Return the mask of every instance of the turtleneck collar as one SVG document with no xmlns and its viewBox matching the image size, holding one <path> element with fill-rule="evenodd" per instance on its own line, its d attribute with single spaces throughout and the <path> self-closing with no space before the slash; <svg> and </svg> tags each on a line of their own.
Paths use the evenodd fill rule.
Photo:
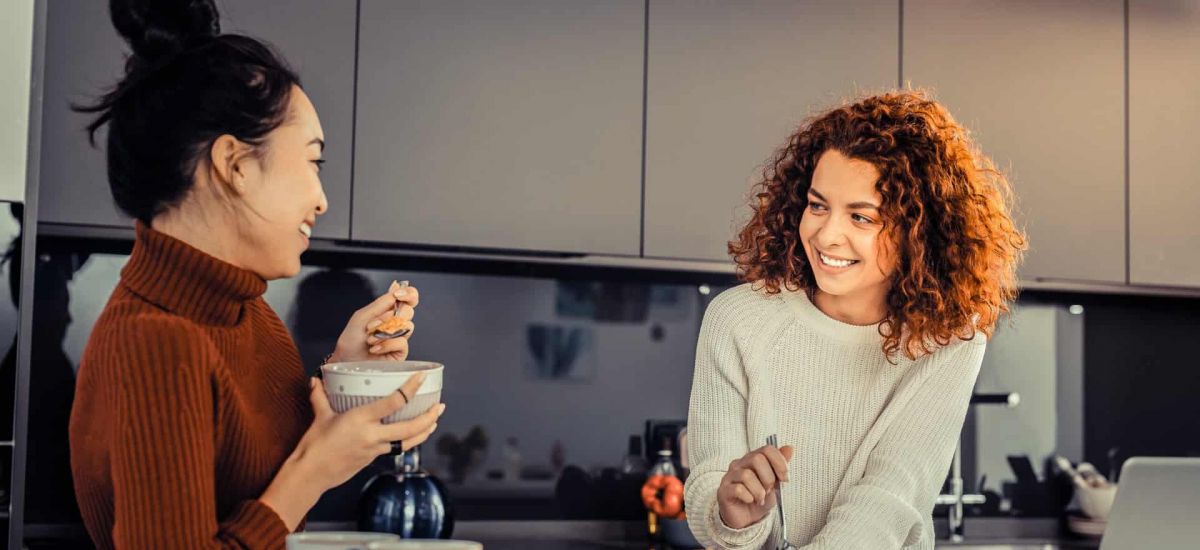
<svg viewBox="0 0 1200 550">
<path fill-rule="evenodd" d="M 245 303 L 263 295 L 268 287 L 266 281 L 255 273 L 235 266 L 205 253 L 180 240 L 155 230 L 137 221 L 134 249 L 122 273 L 122 281 L 131 291 L 152 303 L 168 311 L 204 324 L 215 325 L 233 325 L 239 321 Z"/>
</svg>

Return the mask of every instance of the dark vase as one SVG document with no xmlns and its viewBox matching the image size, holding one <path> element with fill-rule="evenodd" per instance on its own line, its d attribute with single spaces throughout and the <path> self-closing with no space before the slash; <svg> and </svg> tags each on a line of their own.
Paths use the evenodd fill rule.
<svg viewBox="0 0 1200 550">
<path fill-rule="evenodd" d="M 447 539 L 451 537 L 454 524 L 454 515 L 445 486 L 437 478 L 420 469 L 419 447 L 394 457 L 394 469 L 380 473 L 369 481 L 364 488 L 359 500 L 359 515 L 358 528 L 362 531 L 394 533 L 405 539 Z"/>
</svg>

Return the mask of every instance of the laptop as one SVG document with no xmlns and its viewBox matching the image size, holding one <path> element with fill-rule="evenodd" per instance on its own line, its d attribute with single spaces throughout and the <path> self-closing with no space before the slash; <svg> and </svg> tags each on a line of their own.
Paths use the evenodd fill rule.
<svg viewBox="0 0 1200 550">
<path fill-rule="evenodd" d="M 1200 458 L 1165 458 L 1133 457 L 1123 464 L 1119 485 L 1100 550 L 1194 550 L 1200 548 Z"/>
</svg>

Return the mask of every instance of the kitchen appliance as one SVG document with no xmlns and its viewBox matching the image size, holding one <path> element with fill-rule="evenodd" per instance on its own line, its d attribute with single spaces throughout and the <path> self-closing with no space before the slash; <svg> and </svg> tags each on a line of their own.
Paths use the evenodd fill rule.
<svg viewBox="0 0 1200 550">
<path fill-rule="evenodd" d="M 1133 457 L 1122 467 L 1120 488 L 1117 493 L 1100 550 L 1173 550 L 1194 549 L 1200 541 L 1200 522 L 1196 521 L 1200 508 L 1200 458 Z"/>
<path fill-rule="evenodd" d="M 420 468 L 420 451 L 418 447 L 402 453 L 393 454 L 393 468 L 372 478 L 365 486 L 359 500 L 359 515 L 358 526 L 359 530 L 395 534 L 405 539 L 448 539 L 452 534 L 454 526 L 454 513 L 445 484 Z"/>
</svg>

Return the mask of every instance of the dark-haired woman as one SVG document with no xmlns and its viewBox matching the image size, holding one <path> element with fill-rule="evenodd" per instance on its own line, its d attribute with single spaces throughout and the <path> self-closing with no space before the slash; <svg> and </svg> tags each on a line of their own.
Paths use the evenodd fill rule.
<svg viewBox="0 0 1200 550">
<path fill-rule="evenodd" d="M 342 483 L 380 454 L 421 444 L 434 430 L 443 405 L 412 421 L 385 425 L 379 420 L 405 404 L 421 380 L 415 379 L 391 397 L 340 415 L 332 413 L 319 381 L 306 379 L 294 341 L 262 297 L 268 280 L 296 275 L 315 223 L 327 207 L 319 176 L 324 140 L 317 113 L 293 74 L 271 50 L 253 38 L 220 34 L 213 0 L 111 0 L 112 23 L 132 47 L 124 79 L 87 112 L 99 113 L 90 131 L 107 124 L 108 176 L 116 204 L 137 221 L 135 246 L 119 283 L 94 328 L 81 364 L 70 428 L 71 460 L 77 497 L 88 532 L 99 548 L 279 548 L 324 491 Z M 368 335 L 398 304 L 410 327 L 419 292 L 395 287 L 351 316 L 330 360 L 399 360 L 408 354 L 406 338 L 380 342 Z"/>
<path fill-rule="evenodd" d="M 782 531 L 775 511 L 777 490 L 785 504 L 788 542 L 804 549 L 877 550 L 933 547 L 932 507 L 945 478 L 983 356 L 987 338 L 1015 295 L 1015 271 L 1025 240 L 1008 215 L 1008 184 L 942 106 L 919 92 L 897 92 L 864 98 L 814 117 L 789 138 L 759 184 L 753 216 L 730 247 L 744 284 L 719 295 L 707 310 L 701 332 L 689 412 L 689 451 L 693 467 L 685 488 L 690 527 L 708 547 L 730 549 L 775 548 Z M 774 434 L 783 447 L 763 444 Z"/>
</svg>

